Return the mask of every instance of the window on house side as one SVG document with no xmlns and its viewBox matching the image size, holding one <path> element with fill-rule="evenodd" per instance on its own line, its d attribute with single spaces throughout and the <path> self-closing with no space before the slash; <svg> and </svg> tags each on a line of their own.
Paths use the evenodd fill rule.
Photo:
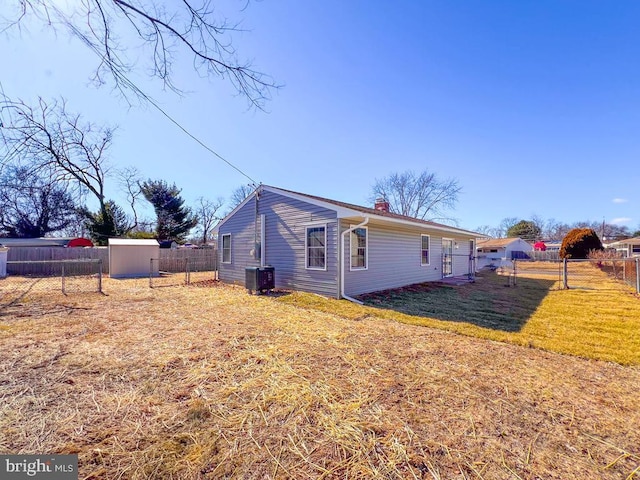
<svg viewBox="0 0 640 480">
<path fill-rule="evenodd" d="M 350 239 L 351 269 L 367 269 L 367 228 L 365 227 L 354 229 L 351 233 Z"/>
<path fill-rule="evenodd" d="M 429 256 L 430 242 L 430 235 L 421 235 L 421 265 L 425 266 L 430 264 Z"/>
<path fill-rule="evenodd" d="M 223 234 L 222 237 L 222 263 L 231 263 L 231 234 Z"/>
<path fill-rule="evenodd" d="M 325 225 L 320 227 L 307 227 L 306 232 L 306 268 L 324 270 L 326 269 L 326 229 Z"/>
</svg>

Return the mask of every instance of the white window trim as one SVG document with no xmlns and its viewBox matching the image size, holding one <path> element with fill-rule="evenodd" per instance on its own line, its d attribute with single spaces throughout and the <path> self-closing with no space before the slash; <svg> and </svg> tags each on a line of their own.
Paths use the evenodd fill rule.
<svg viewBox="0 0 640 480">
<path fill-rule="evenodd" d="M 305 270 L 322 271 L 327 271 L 328 256 L 327 239 L 327 223 L 315 223 L 305 227 Z M 309 265 L 308 234 L 308 230 L 314 228 L 320 228 L 324 228 L 324 254 L 325 259 L 324 264 L 324 268 L 316 267 L 310 267 Z"/>
<path fill-rule="evenodd" d="M 430 235 L 428 234 L 421 234 L 420 239 L 420 262 L 421 266 L 430 266 L 431 254 L 431 246 Z M 422 257 L 423 247 L 423 237 L 427 237 L 428 239 L 428 246 L 429 248 L 427 249 L 428 253 L 428 261 L 427 263 L 423 263 Z"/>
<path fill-rule="evenodd" d="M 221 238 L 221 263 L 226 264 L 231 264 L 232 262 L 232 237 L 231 233 L 227 233 L 229 234 L 223 234 Z M 229 237 L 229 260 L 227 261 L 224 260 L 224 237 Z"/>
<path fill-rule="evenodd" d="M 350 271 L 361 271 L 368 270 L 369 263 L 368 259 L 369 247 L 368 245 L 369 241 L 368 226 L 362 226 L 357 229 L 364 229 L 366 233 L 365 234 L 365 267 L 354 267 L 352 264 L 352 254 L 351 256 L 352 248 L 352 239 L 355 231 L 350 232 L 349 239 L 349 248 L 348 255 L 349 261 Z M 357 225 L 350 225 L 351 229 Z"/>
</svg>

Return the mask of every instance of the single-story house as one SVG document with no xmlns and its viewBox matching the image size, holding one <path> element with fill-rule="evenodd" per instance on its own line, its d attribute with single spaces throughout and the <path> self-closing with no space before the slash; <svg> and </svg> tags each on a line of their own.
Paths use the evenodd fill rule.
<svg viewBox="0 0 640 480">
<path fill-rule="evenodd" d="M 610 243 L 607 246 L 607 248 L 615 248 L 619 252 L 625 257 L 633 257 L 640 256 L 640 237 L 635 237 L 633 238 L 625 239 Z"/>
<path fill-rule="evenodd" d="M 380 199 L 373 209 L 265 185 L 261 185 L 222 220 L 216 227 L 219 256 L 219 280 L 244 285 L 246 267 L 274 266 L 276 287 L 311 292 L 334 298 L 349 298 L 356 295 L 428 281 L 437 281 L 450 276 L 473 275 L 475 244 L 477 233 L 433 222 L 421 220 L 389 212 L 389 203 Z"/>
<path fill-rule="evenodd" d="M 546 251 L 549 252 L 557 252 L 561 249 L 562 241 L 559 241 L 549 240 L 544 242 L 546 246 Z"/>
<path fill-rule="evenodd" d="M 518 237 L 512 237 L 514 238 L 486 239 L 478 240 L 477 245 L 477 268 L 480 269 L 487 266 L 500 266 L 502 261 L 510 261 L 516 259 L 520 259 L 529 258 L 528 253 L 534 250 L 530 243 Z"/>
</svg>

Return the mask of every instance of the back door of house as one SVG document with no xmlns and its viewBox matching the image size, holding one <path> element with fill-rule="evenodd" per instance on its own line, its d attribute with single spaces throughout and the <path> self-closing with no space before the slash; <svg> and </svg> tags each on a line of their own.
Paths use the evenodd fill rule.
<svg viewBox="0 0 640 480">
<path fill-rule="evenodd" d="M 452 268 L 453 250 L 453 240 L 442 238 L 442 273 L 443 277 L 447 277 L 452 276 L 453 272 Z"/>
</svg>

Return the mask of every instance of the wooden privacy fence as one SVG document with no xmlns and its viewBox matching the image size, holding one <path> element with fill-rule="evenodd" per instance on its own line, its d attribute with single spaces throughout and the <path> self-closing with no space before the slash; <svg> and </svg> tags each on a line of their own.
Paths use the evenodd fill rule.
<svg viewBox="0 0 640 480">
<path fill-rule="evenodd" d="M 53 264 L 44 263 L 51 261 L 82 260 L 101 260 L 103 274 L 109 274 L 109 247 L 66 248 L 62 247 L 10 247 L 7 253 L 7 275 L 37 274 L 44 275 L 57 275 L 58 272 L 50 272 Z M 217 271 L 217 249 L 194 249 L 182 248 L 180 249 L 160 249 L 160 260 L 167 265 L 173 264 L 183 265 L 185 260 L 189 262 L 191 272 Z M 14 262 L 39 262 L 37 263 L 16 263 Z"/>
<path fill-rule="evenodd" d="M 8 275 L 40 275 L 45 276 L 49 275 L 56 276 L 60 273 L 56 270 L 51 270 L 56 268 L 57 262 L 71 260 L 100 260 L 102 265 L 102 274 L 108 273 L 109 260 L 108 257 L 108 247 L 71 248 L 57 247 L 10 247 L 7 253 L 7 261 L 8 259 L 7 272 Z M 25 263 L 27 262 L 38 262 L 36 263 Z M 13 263 L 15 262 L 25 262 L 23 263 Z"/>
</svg>

